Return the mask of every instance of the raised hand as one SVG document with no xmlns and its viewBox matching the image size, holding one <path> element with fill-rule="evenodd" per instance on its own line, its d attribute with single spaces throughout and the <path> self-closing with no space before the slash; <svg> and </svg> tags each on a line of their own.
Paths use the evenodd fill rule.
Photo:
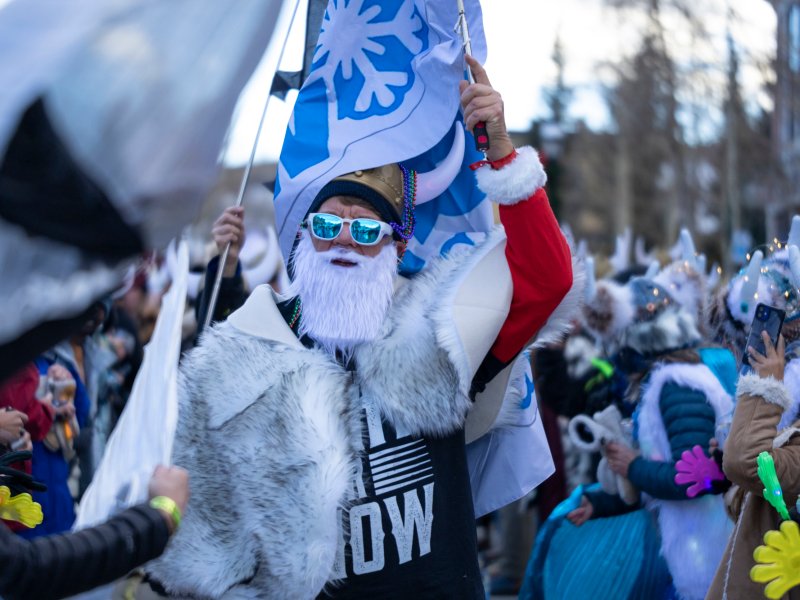
<svg viewBox="0 0 800 600">
<path fill-rule="evenodd" d="M 676 484 L 680 485 L 691 484 L 686 492 L 688 498 L 693 498 L 702 492 L 712 490 L 713 481 L 724 481 L 725 477 L 714 459 L 707 456 L 700 445 L 695 445 L 691 451 L 687 450 L 682 453 L 681 458 L 677 461 L 675 466 L 677 472 L 674 479 Z"/>
<path fill-rule="evenodd" d="M 785 341 L 782 335 L 779 336 L 777 346 L 773 344 L 768 333 L 763 330 L 762 337 L 765 347 L 765 355 L 761 354 L 751 346 L 748 346 L 747 351 L 749 355 L 750 363 L 755 372 L 762 378 L 767 378 L 771 377 L 779 381 L 783 381 L 785 364 Z"/>
<path fill-rule="evenodd" d="M 794 521 L 789 520 L 781 522 L 780 531 L 770 530 L 764 536 L 764 545 L 756 547 L 753 555 L 757 564 L 751 568 L 750 576 L 753 581 L 759 583 L 768 583 L 765 589 L 766 598 L 776 600 L 782 597 L 792 588 L 800 584 L 800 529 Z"/>
<path fill-rule="evenodd" d="M 487 156 L 487 160 L 499 160 L 513 152 L 514 147 L 507 130 L 504 115 L 504 104 L 501 96 L 492 86 L 485 70 L 479 62 L 470 56 L 466 56 L 466 60 L 475 80 L 474 84 L 469 84 L 465 81 L 460 82 L 460 101 L 463 112 L 465 126 L 471 131 L 477 122 L 484 122 L 491 143 Z"/>
<path fill-rule="evenodd" d="M 223 270 L 224 277 L 229 278 L 235 275 L 240 251 L 245 241 L 244 207 L 227 207 L 213 225 L 212 231 L 213 239 L 221 255 L 228 242 L 231 246 Z"/>
</svg>

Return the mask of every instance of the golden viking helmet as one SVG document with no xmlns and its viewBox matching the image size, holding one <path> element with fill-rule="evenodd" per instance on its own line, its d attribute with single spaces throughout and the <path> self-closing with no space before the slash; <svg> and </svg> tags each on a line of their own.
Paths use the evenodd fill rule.
<svg viewBox="0 0 800 600">
<path fill-rule="evenodd" d="M 403 169 L 397 164 L 393 163 L 388 165 L 367 169 L 359 170 L 339 176 L 329 182 L 322 188 L 309 208 L 309 213 L 316 212 L 326 199 L 336 196 L 348 196 L 358 198 L 368 203 L 378 214 L 383 221 L 403 227 L 405 222 L 407 209 L 406 203 L 412 201 L 412 198 L 405 198 L 405 185 L 404 178 L 410 175 L 408 170 L 404 176 Z"/>
<path fill-rule="evenodd" d="M 335 178 L 332 182 L 345 182 L 358 184 L 374 191 L 387 201 L 398 216 L 403 214 L 404 190 L 403 174 L 396 163 L 369 169 L 355 171 Z"/>
</svg>

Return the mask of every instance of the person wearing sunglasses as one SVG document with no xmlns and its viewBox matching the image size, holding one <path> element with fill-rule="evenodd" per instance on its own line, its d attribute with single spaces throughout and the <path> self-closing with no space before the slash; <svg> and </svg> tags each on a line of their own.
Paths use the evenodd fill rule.
<svg viewBox="0 0 800 600">
<path fill-rule="evenodd" d="M 536 152 L 530 148 L 514 149 L 506 130 L 501 99 L 478 62 L 470 61 L 478 83 L 459 89 L 466 127 L 484 120 L 492 143 L 486 162 L 476 165 L 476 184 L 498 205 L 503 227 L 430 262 L 422 272 L 411 278 L 398 275 L 398 264 L 414 234 L 416 205 L 423 200 L 425 176 L 397 163 L 337 175 L 309 201 L 287 266 L 292 280 L 285 297 L 266 286 L 257 287 L 241 306 L 223 306 L 227 319 L 204 332 L 197 347 L 183 360 L 179 420 L 173 459 L 198 480 L 182 526 L 164 556 L 147 567 L 147 592 L 176 597 L 345 598 L 483 598 L 475 529 L 475 514 L 493 509 L 482 502 L 473 503 L 473 484 L 486 479 L 480 469 L 470 473 L 465 442 L 486 440 L 501 407 L 487 399 L 509 397 L 505 418 L 517 419 L 524 405 L 518 393 L 503 394 L 519 354 L 534 338 L 551 339 L 565 322 L 551 316 L 561 303 L 569 320 L 573 262 L 543 189 L 546 177 Z M 519 454 L 539 470 L 506 495 L 507 503 L 552 474 L 552 462 L 543 432 Z M 278 196 L 275 212 L 287 211 Z M 519 431 L 534 431 L 528 421 Z"/>
</svg>

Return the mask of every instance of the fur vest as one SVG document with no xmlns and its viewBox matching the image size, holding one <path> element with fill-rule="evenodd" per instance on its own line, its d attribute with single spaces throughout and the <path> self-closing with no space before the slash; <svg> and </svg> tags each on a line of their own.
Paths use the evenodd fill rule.
<svg viewBox="0 0 800 600">
<path fill-rule="evenodd" d="M 679 597 L 688 600 L 702 600 L 706 595 L 719 563 L 732 527 L 724 508 L 723 496 L 719 495 L 706 495 L 694 499 L 672 500 L 647 499 L 647 507 L 657 512 L 662 542 L 661 552 L 666 561 Z M 667 364 L 656 369 L 652 374 L 642 395 L 639 419 L 639 440 L 642 454 L 646 459 L 658 461 L 671 460 L 671 449 L 660 408 L 661 390 L 666 383 L 671 382 L 703 393 L 715 412 L 717 426 L 730 416 L 733 406 L 733 400 L 710 369 L 705 364 Z"/>
<path fill-rule="evenodd" d="M 379 339 L 356 350 L 354 373 L 347 372 L 324 352 L 303 347 L 292 335 L 274 331 L 265 336 L 243 331 L 237 315 L 208 331 L 182 364 L 179 386 L 180 415 L 175 439 L 174 462 L 190 471 L 193 492 L 182 525 L 162 557 L 148 566 L 147 571 L 172 594 L 204 598 L 271 598 L 302 599 L 315 597 L 330 578 L 335 559 L 340 523 L 336 513 L 343 505 L 356 470 L 361 431 L 359 394 L 371 396 L 386 419 L 417 435 L 445 435 L 463 427 L 471 404 L 468 394 L 474 372 L 506 316 L 511 294 L 507 289 L 474 310 L 478 313 L 496 312 L 485 331 L 473 320 L 474 339 L 487 347 L 475 348 L 453 320 L 453 306 L 470 313 L 458 299 L 466 277 L 484 259 L 504 250 L 504 235 L 495 231 L 482 245 L 449 254 L 397 291 Z M 253 302 L 265 320 L 275 309 L 270 290 L 258 289 L 241 311 Z"/>
</svg>

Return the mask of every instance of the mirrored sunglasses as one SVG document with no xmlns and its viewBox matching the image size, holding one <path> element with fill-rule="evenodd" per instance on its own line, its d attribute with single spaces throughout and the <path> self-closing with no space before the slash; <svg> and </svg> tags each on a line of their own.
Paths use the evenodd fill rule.
<svg viewBox="0 0 800 600">
<path fill-rule="evenodd" d="M 325 241 L 331 241 L 337 238 L 341 233 L 345 223 L 349 224 L 351 237 L 357 244 L 365 246 L 373 246 L 377 244 L 387 235 L 392 235 L 393 231 L 391 226 L 384 222 L 368 218 L 349 219 L 326 213 L 312 213 L 307 217 L 306 224 L 315 238 Z"/>
</svg>

